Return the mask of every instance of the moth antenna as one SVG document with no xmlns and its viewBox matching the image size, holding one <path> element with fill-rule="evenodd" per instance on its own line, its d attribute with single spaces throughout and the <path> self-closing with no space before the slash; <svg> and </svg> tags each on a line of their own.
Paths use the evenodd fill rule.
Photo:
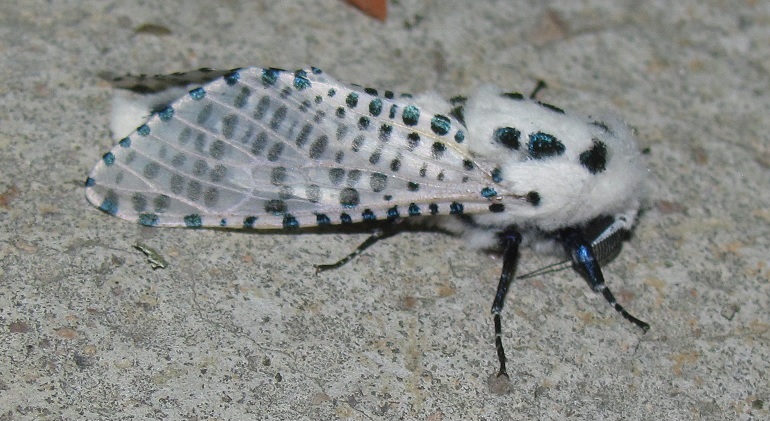
<svg viewBox="0 0 770 421">
<path fill-rule="evenodd" d="M 545 266 L 524 274 L 517 276 L 516 279 L 526 279 L 531 278 L 542 275 L 559 272 L 567 269 L 571 267 L 571 261 L 567 260 L 562 261 L 551 264 Z"/>
<path fill-rule="evenodd" d="M 613 218 L 600 218 L 589 225 L 593 233 L 597 228 L 601 230 L 591 242 L 591 246 L 600 265 L 604 265 L 612 261 L 620 252 L 622 247 L 622 243 L 628 236 L 628 230 L 631 228 L 628 219 L 625 215 L 620 215 Z M 516 279 L 526 279 L 542 275 L 559 272 L 567 269 L 572 266 L 572 261 L 568 259 L 544 266 L 524 274 L 517 276 Z"/>
</svg>

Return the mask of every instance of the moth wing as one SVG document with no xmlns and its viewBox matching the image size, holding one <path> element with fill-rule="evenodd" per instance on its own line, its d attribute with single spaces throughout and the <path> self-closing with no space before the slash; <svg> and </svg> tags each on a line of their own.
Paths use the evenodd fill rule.
<svg viewBox="0 0 770 421">
<path fill-rule="evenodd" d="M 285 228 L 434 214 L 490 212 L 491 169 L 467 152 L 463 124 L 439 111 L 421 107 L 409 97 L 357 87 L 346 87 L 315 68 L 290 72 L 274 69 L 249 68 L 232 71 L 156 110 L 148 121 L 122 140 L 96 164 L 85 184 L 88 201 L 108 213 L 150 226 L 215 226 L 261 228 Z"/>
</svg>

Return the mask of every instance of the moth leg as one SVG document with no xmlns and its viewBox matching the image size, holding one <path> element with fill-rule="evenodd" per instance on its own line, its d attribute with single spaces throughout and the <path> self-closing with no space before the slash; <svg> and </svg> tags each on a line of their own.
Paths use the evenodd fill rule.
<svg viewBox="0 0 770 421">
<path fill-rule="evenodd" d="M 502 340 L 501 314 L 506 296 L 510 285 L 513 280 L 518 261 L 519 256 L 518 249 L 523 237 L 517 232 L 511 231 L 501 233 L 501 240 L 504 247 L 503 262 L 503 266 L 501 275 L 493 303 L 491 311 L 494 317 L 495 345 L 500 366 L 497 377 L 503 376 L 508 377 L 506 366 L 506 358 Z"/>
<path fill-rule="evenodd" d="M 635 317 L 629 313 L 618 303 L 608 287 L 606 286 L 600 266 L 593 249 L 590 244 L 577 229 L 569 229 L 561 230 L 560 234 L 561 240 L 572 261 L 574 269 L 583 276 L 593 290 L 602 294 L 608 303 L 625 318 L 640 328 L 645 332 L 649 331 L 650 326 L 645 322 Z"/>
<path fill-rule="evenodd" d="M 396 226 L 396 221 L 388 223 L 382 227 L 375 230 L 368 238 L 349 254 L 336 262 L 331 264 L 326 264 L 314 265 L 317 273 L 341 267 L 356 257 L 368 248 L 380 240 L 391 237 L 399 232 Z"/>
</svg>

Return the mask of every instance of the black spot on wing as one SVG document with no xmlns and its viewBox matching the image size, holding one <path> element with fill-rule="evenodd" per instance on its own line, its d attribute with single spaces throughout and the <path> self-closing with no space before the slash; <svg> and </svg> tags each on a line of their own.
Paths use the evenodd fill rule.
<svg viewBox="0 0 770 421">
<path fill-rule="evenodd" d="M 251 95 L 251 90 L 247 87 L 242 87 L 239 93 L 236 97 L 234 101 L 234 106 L 237 108 L 243 108 L 248 102 L 248 100 Z"/>
<path fill-rule="evenodd" d="M 387 184 L 387 176 L 381 173 L 373 173 L 370 177 L 370 187 L 374 192 L 378 192 L 382 191 L 386 188 Z"/>
<path fill-rule="evenodd" d="M 323 155 L 327 148 L 329 142 L 327 135 L 323 135 L 318 138 L 311 144 L 310 149 L 309 156 L 313 159 L 318 159 Z"/>
<path fill-rule="evenodd" d="M 282 105 L 275 111 L 271 120 L 269 124 L 270 128 L 274 131 L 278 130 L 286 118 L 288 109 Z"/>
<path fill-rule="evenodd" d="M 160 165 L 156 162 L 153 161 L 146 164 L 143 170 L 143 176 L 148 179 L 151 180 L 153 179 L 159 174 L 160 170 Z"/>
<path fill-rule="evenodd" d="M 407 135 L 407 150 L 411 152 L 412 151 L 419 146 L 420 142 L 420 135 L 416 132 L 412 132 Z"/>
<path fill-rule="evenodd" d="M 387 142 L 390 138 L 392 131 L 393 127 L 392 126 L 387 124 L 384 124 L 380 127 L 379 132 L 379 137 L 380 141 Z"/>
<path fill-rule="evenodd" d="M 210 116 L 213 110 L 213 105 L 211 104 L 206 104 L 201 110 L 198 114 L 196 118 L 196 121 L 199 126 L 203 126 L 207 120 Z"/>
<path fill-rule="evenodd" d="M 294 189 L 290 186 L 281 186 L 279 192 L 279 198 L 285 200 L 289 199 L 293 197 L 294 197 Z"/>
<path fill-rule="evenodd" d="M 303 125 L 303 126 L 296 138 L 295 143 L 298 147 L 302 148 L 308 140 L 309 136 L 313 129 L 313 125 L 307 123 Z"/>
<path fill-rule="evenodd" d="M 278 186 L 283 184 L 286 180 L 288 173 L 285 167 L 280 166 L 278 167 L 273 167 L 271 170 L 271 184 Z"/>
<path fill-rule="evenodd" d="M 268 200 L 265 204 L 264 209 L 266 213 L 270 213 L 276 215 L 281 215 L 287 211 L 287 207 L 286 203 L 282 200 L 276 199 Z"/>
<path fill-rule="evenodd" d="M 359 194 L 357 190 L 353 188 L 343 188 L 340 193 L 339 203 L 344 207 L 348 208 L 357 206 L 359 204 L 360 200 Z"/>
<path fill-rule="evenodd" d="M 237 128 L 238 124 L 238 116 L 234 114 L 229 114 L 222 119 L 222 132 L 223 136 L 227 139 L 232 139 Z"/>
<path fill-rule="evenodd" d="M 256 120 L 262 120 L 271 106 L 270 102 L 270 97 L 266 95 L 266 96 L 261 97 L 256 106 L 254 110 L 253 117 Z"/>
<path fill-rule="evenodd" d="M 436 159 L 440 159 L 443 155 L 446 149 L 446 145 L 442 142 L 436 142 L 432 143 L 431 149 L 431 153 L 433 158 Z"/>
<path fill-rule="evenodd" d="M 285 144 L 282 142 L 277 142 L 272 146 L 268 152 L 267 157 L 268 161 L 274 162 L 278 160 L 281 156 L 284 150 Z"/>
<path fill-rule="evenodd" d="M 166 211 L 171 204 L 171 200 L 169 196 L 165 195 L 158 195 L 153 201 L 153 205 L 154 211 L 158 213 L 162 213 Z"/>
<path fill-rule="evenodd" d="M 377 150 L 370 155 L 369 160 L 370 164 L 375 165 L 380 161 L 381 157 L 381 151 L 379 150 Z"/>
<path fill-rule="evenodd" d="M 330 181 L 333 185 L 338 185 L 342 182 L 345 172 L 345 170 L 341 168 L 331 168 L 328 173 Z"/>
<path fill-rule="evenodd" d="M 261 154 L 264 150 L 268 142 L 268 136 L 265 132 L 261 131 L 255 138 L 252 144 L 251 149 L 252 154 L 257 156 Z"/>
<path fill-rule="evenodd" d="M 348 171 L 347 178 L 347 185 L 350 187 L 354 187 L 358 182 L 361 179 L 362 171 L 355 169 Z"/>
<path fill-rule="evenodd" d="M 140 213 L 145 211 L 147 204 L 147 200 L 143 194 L 139 193 L 134 193 L 131 199 L 132 205 L 135 211 Z"/>
<path fill-rule="evenodd" d="M 321 197 L 321 193 L 320 186 L 319 186 L 315 184 L 312 184 L 307 186 L 306 191 L 307 200 L 313 203 L 316 203 L 320 201 Z"/>
<path fill-rule="evenodd" d="M 443 115 L 437 114 L 431 120 L 431 130 L 436 134 L 440 136 L 446 135 L 450 130 L 451 126 L 449 118 Z"/>
</svg>

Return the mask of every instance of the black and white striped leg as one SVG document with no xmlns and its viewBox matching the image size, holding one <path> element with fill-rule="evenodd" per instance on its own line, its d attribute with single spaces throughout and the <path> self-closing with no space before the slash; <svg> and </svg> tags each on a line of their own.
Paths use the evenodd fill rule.
<svg viewBox="0 0 770 421">
<path fill-rule="evenodd" d="M 517 232 L 505 232 L 500 235 L 504 250 L 503 259 L 503 266 L 501 275 L 491 310 L 494 318 L 495 344 L 500 367 L 497 376 L 503 376 L 508 377 L 506 366 L 506 358 L 502 340 L 501 314 L 509 287 L 514 278 L 519 256 L 518 250 L 522 239 L 521 235 Z"/>
<path fill-rule="evenodd" d="M 316 273 L 341 267 L 356 257 L 368 248 L 380 240 L 388 238 L 398 233 L 399 231 L 397 221 L 392 221 L 377 229 L 368 238 L 349 254 L 333 264 L 327 264 L 315 265 Z"/>
<path fill-rule="evenodd" d="M 626 311 L 616 300 L 614 296 L 606 285 L 603 276 L 599 263 L 590 244 L 577 229 L 570 228 L 560 231 L 560 238 L 566 250 L 572 261 L 574 269 L 583 276 L 593 290 L 602 294 L 609 304 L 625 318 L 640 328 L 645 332 L 649 331 L 650 326 L 645 322 L 635 317 Z"/>
</svg>

